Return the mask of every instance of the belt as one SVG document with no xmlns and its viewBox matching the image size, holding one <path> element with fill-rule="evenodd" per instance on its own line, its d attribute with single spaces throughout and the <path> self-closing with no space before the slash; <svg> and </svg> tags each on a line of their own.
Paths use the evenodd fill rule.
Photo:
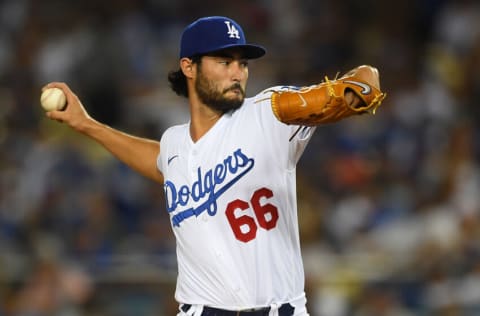
<svg viewBox="0 0 480 316">
<path fill-rule="evenodd" d="M 206 306 L 204 306 L 201 316 L 267 316 L 272 308 L 270 307 L 265 307 L 261 308 L 251 309 L 236 311 L 227 310 Z M 278 311 L 280 316 L 292 316 L 294 312 L 294 307 L 288 303 L 284 303 L 286 304 L 281 305 Z M 192 305 L 188 304 L 183 304 L 181 307 L 182 311 L 186 313 L 190 309 Z"/>
</svg>

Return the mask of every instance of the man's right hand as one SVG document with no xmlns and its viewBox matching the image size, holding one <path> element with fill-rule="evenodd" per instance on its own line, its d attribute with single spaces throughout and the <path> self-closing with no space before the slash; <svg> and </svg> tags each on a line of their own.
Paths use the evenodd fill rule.
<svg viewBox="0 0 480 316">
<path fill-rule="evenodd" d="M 55 87 L 61 89 L 65 93 L 66 99 L 66 106 L 64 110 L 58 111 L 54 111 L 46 112 L 46 114 L 50 119 L 65 123 L 72 127 L 74 129 L 80 132 L 84 132 L 87 124 L 93 120 L 87 112 L 79 99 L 76 94 L 72 92 L 68 85 L 62 82 L 51 82 L 42 88 L 42 91 L 48 88 L 53 88 Z"/>
</svg>

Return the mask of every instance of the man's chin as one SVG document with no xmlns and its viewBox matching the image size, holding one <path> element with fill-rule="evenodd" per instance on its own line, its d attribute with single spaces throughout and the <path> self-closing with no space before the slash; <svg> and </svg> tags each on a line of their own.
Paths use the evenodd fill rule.
<svg viewBox="0 0 480 316">
<path fill-rule="evenodd" d="M 228 99 L 228 103 L 234 104 L 238 104 L 237 103 L 241 105 L 244 101 L 244 97 L 240 95 L 239 95 L 235 97 L 233 97 Z"/>
<path fill-rule="evenodd" d="M 224 94 L 223 99 L 223 101 L 227 104 L 239 104 L 241 105 L 244 101 L 244 96 L 242 93 L 238 93 L 230 91 L 228 93 Z"/>
<path fill-rule="evenodd" d="M 244 99 L 243 97 L 239 97 L 235 98 L 226 98 L 222 103 L 217 105 L 220 110 L 224 113 L 234 110 L 235 110 L 241 107 L 243 103 Z"/>
<path fill-rule="evenodd" d="M 242 106 L 243 102 L 243 98 L 242 100 L 238 100 L 234 102 L 234 101 L 228 103 L 224 108 L 224 112 L 229 112 L 227 111 L 235 110 L 239 109 Z"/>
</svg>

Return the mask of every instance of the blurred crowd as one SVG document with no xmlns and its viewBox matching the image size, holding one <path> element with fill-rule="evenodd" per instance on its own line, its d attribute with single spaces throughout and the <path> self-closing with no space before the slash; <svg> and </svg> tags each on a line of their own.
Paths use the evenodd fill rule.
<svg viewBox="0 0 480 316">
<path fill-rule="evenodd" d="M 375 116 L 361 116 L 318 128 L 298 165 L 298 201 L 309 310 L 312 316 L 347 316 L 480 315 L 480 118 L 480 2 L 473 0 L 338 1 L 332 0 L 185 1 L 137 0 L 98 1 L 28 0 L 2 0 L 0 8 L 0 315 L 29 316 L 87 316 L 174 315 L 177 307 L 173 298 L 176 272 L 175 245 L 165 207 L 162 187 L 134 173 L 95 143 L 76 134 L 60 123 L 47 120 L 39 105 L 40 87 L 51 81 L 66 81 L 79 96 L 91 115 L 104 123 L 136 135 L 157 139 L 168 126 L 188 121 L 187 102 L 170 91 L 166 78 L 167 72 L 178 68 L 178 43 L 183 28 L 199 16 L 226 15 L 240 22 L 249 40 L 266 46 L 267 57 L 250 62 L 249 96 L 275 84 L 310 85 L 344 72 L 360 64 L 372 64 L 380 70 L 382 88 L 389 94 Z"/>
</svg>

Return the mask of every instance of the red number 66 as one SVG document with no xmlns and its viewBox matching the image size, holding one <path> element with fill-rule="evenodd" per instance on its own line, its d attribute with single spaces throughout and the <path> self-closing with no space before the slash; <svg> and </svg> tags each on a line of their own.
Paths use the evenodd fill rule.
<svg viewBox="0 0 480 316">
<path fill-rule="evenodd" d="M 277 207 L 271 203 L 261 204 L 261 198 L 269 199 L 273 196 L 273 192 L 266 188 L 262 188 L 254 192 L 249 202 L 237 199 L 228 204 L 225 212 L 226 216 L 236 238 L 241 241 L 246 243 L 252 240 L 256 237 L 257 230 L 258 228 L 254 218 L 247 215 L 240 215 L 242 211 L 246 211 L 251 207 L 254 211 L 257 222 L 260 227 L 266 230 L 270 230 L 276 226 L 279 216 Z M 234 211 L 239 210 L 238 213 Z M 242 227 L 244 228 L 242 232 Z"/>
</svg>

